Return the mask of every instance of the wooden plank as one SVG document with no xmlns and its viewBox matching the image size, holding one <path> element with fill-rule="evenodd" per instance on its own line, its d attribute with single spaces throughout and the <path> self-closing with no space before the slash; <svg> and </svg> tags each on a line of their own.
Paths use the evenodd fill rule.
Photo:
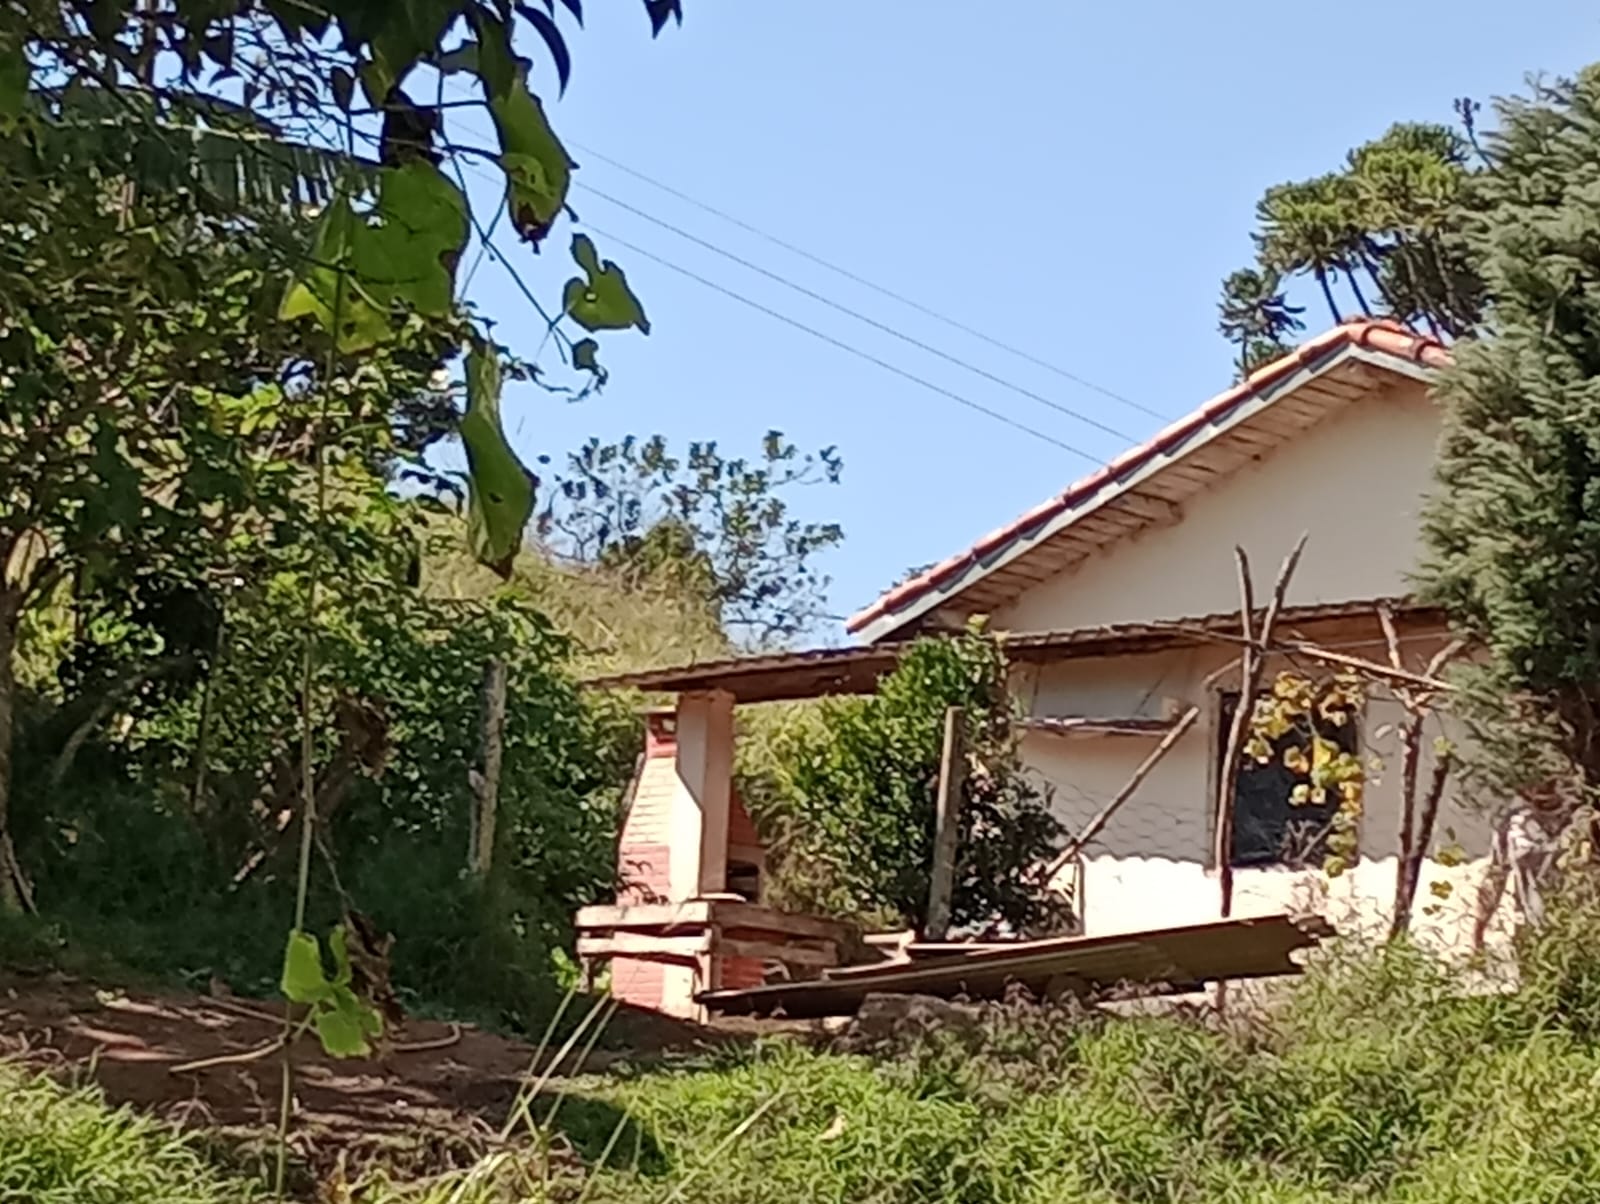
<svg viewBox="0 0 1600 1204">
<path fill-rule="evenodd" d="M 717 900 L 713 904 L 712 919 L 722 929 L 750 929 L 763 932 L 781 932 L 836 941 L 842 941 L 846 927 L 838 922 L 807 915 L 781 912 L 754 904 Z"/>
<path fill-rule="evenodd" d="M 681 903 L 617 905 L 595 905 L 579 909 L 575 922 L 578 929 L 640 928 L 665 928 L 708 924 L 711 919 L 711 901 L 691 900 Z"/>
<path fill-rule="evenodd" d="M 674 961 L 690 961 L 712 950 L 712 934 L 708 932 L 693 936 L 677 937 L 665 937 L 623 932 L 607 937 L 594 937 L 580 938 L 577 942 L 577 953 L 580 958 L 605 958 L 624 956 L 647 960 Z"/>
<path fill-rule="evenodd" d="M 714 943 L 713 952 L 721 955 L 743 957 L 801 966 L 824 968 L 838 966 L 837 947 L 831 942 L 823 942 L 824 948 L 815 948 L 799 945 L 721 937 Z"/>
<path fill-rule="evenodd" d="M 949 707 L 946 712 L 940 775 L 936 800 L 935 831 L 927 909 L 925 936 L 932 940 L 941 940 L 947 932 L 951 915 L 955 865 L 966 770 L 964 739 L 964 710 L 959 707 Z"/>
<path fill-rule="evenodd" d="M 1293 917 L 1281 915 L 1103 937 L 1072 937 L 1020 943 L 1014 947 L 877 967 L 874 973 L 856 973 L 854 967 L 827 973 L 820 980 L 705 993 L 696 998 L 716 1012 L 766 1012 L 780 1006 L 791 1017 L 850 1014 L 869 992 L 924 993 L 950 997 L 959 993 L 974 998 L 999 998 L 1012 982 L 1045 988 L 1061 977 L 1080 979 L 1095 986 L 1110 986 L 1126 981 L 1169 984 L 1184 989 L 1215 979 L 1297 974 L 1303 971 L 1289 956 L 1331 934 L 1331 928 L 1318 917 Z"/>
</svg>

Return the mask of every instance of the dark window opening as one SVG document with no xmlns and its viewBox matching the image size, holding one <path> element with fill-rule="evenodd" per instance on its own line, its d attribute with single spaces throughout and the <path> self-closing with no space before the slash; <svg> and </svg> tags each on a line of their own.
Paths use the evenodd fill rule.
<svg viewBox="0 0 1600 1204">
<path fill-rule="evenodd" d="M 759 902 L 760 888 L 760 874 L 759 867 L 751 863 L 740 861 L 729 861 L 727 869 L 727 888 L 730 893 L 737 894 L 752 902 Z"/>
<path fill-rule="evenodd" d="M 1242 757 L 1234 797 L 1234 821 L 1230 859 L 1233 867 L 1257 867 L 1320 868 L 1329 855 L 1328 844 L 1339 809 L 1339 800 L 1331 794 L 1324 802 L 1293 802 L 1295 787 L 1307 785 L 1308 779 L 1285 766 L 1284 753 L 1297 747 L 1310 761 L 1313 733 L 1305 720 L 1272 743 L 1273 758 L 1264 765 L 1246 754 Z M 1357 749 L 1356 722 L 1318 724 L 1316 733 L 1343 752 L 1354 754 Z M 1218 756 L 1219 768 L 1227 751 L 1228 734 L 1238 702 L 1237 692 L 1221 695 Z"/>
</svg>

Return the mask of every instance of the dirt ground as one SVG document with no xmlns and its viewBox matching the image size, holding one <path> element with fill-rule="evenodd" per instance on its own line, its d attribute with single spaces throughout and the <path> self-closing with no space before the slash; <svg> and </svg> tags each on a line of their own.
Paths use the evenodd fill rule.
<svg viewBox="0 0 1600 1204">
<path fill-rule="evenodd" d="M 248 1165 L 266 1157 L 278 1119 L 283 1055 L 272 1048 L 284 1023 L 268 1002 L 106 987 L 56 974 L 0 974 L 0 1057 L 74 1084 L 97 1083 L 113 1103 L 124 1103 L 223 1140 L 225 1149 Z M 301 1039 L 295 1050 L 293 1144 L 303 1171 L 321 1180 L 342 1157 L 347 1171 L 380 1163 L 399 1173 L 428 1173 L 469 1162 L 496 1146 L 501 1127 L 537 1053 L 534 1046 L 471 1027 L 427 1020 L 406 1020 L 369 1059 L 329 1060 L 311 1039 Z M 639 1064 L 750 1038 L 752 1026 L 704 1028 L 648 1013 L 621 1011 L 609 1023 L 607 1044 L 627 1051 L 594 1051 L 580 1067 L 568 1059 L 561 1076 L 604 1071 L 622 1060 Z"/>
</svg>

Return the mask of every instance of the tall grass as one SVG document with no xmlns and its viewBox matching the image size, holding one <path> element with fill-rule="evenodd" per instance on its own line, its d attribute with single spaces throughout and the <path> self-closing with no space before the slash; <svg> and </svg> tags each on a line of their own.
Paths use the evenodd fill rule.
<svg viewBox="0 0 1600 1204">
<path fill-rule="evenodd" d="M 864 1057 L 771 1044 L 734 1061 L 595 1087 L 630 1115 L 658 1160 L 600 1171 L 590 1199 L 625 1204 L 662 1200 L 692 1176 L 685 1198 L 706 1204 L 770 1204 L 774 1202 L 1031 1204 L 1190 1201 L 1220 1204 L 1600 1202 L 1600 955 L 1593 916 L 1572 921 L 1523 954 L 1522 987 L 1513 993 L 1473 994 L 1460 976 L 1411 948 L 1337 960 L 1313 973 L 1267 1018 L 1227 1024 L 1175 1016 L 1126 1018 L 998 1007 L 989 1009 L 972 1035 L 926 1033 L 888 1056 Z M 720 1137 L 769 1100 L 770 1107 L 737 1144 L 719 1151 L 711 1174 L 702 1165 Z"/>
<path fill-rule="evenodd" d="M 266 1195 L 261 1185 L 221 1173 L 171 1130 L 124 1109 L 111 1110 L 92 1092 L 70 1092 L 43 1079 L 31 1079 L 0 1064 L 0 1201 L 34 1204 L 247 1204 Z"/>
</svg>

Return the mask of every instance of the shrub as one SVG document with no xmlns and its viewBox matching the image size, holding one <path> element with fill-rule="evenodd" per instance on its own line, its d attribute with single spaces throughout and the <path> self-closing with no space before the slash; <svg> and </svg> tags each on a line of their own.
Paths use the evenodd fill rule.
<svg viewBox="0 0 1600 1204">
<path fill-rule="evenodd" d="M 1048 929 L 1063 920 L 1063 904 L 1046 891 L 1036 872 L 1065 834 L 1042 791 L 1023 773 L 1015 746 L 1006 662 L 998 642 L 976 630 L 954 637 L 918 641 L 871 697 L 829 700 L 768 736 L 765 773 L 745 787 L 758 822 L 776 833 L 780 852 L 772 892 L 778 902 L 833 914 L 895 920 L 920 927 L 925 918 L 945 717 L 951 706 L 963 707 L 968 761 L 956 866 L 953 917 L 957 926 L 1009 925 L 1017 929 Z"/>
</svg>

